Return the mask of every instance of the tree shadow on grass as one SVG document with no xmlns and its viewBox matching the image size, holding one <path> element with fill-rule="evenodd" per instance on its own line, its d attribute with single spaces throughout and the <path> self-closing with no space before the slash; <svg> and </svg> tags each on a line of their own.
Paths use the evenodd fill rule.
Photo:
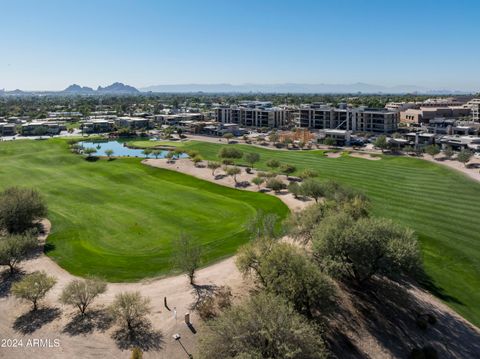
<svg viewBox="0 0 480 359">
<path fill-rule="evenodd" d="M 59 318 L 61 314 L 61 309 L 54 307 L 45 307 L 47 308 L 42 308 L 35 311 L 30 311 L 24 314 L 17 318 L 13 324 L 13 329 L 23 334 L 30 334 L 41 328 L 43 326 Z"/>
<path fill-rule="evenodd" d="M 443 288 L 435 284 L 433 278 L 427 273 L 423 269 L 416 276 L 418 282 L 423 288 L 431 293 L 435 296 L 446 302 L 454 303 L 460 305 L 464 305 L 464 303 L 457 298 L 451 295 L 447 294 Z"/>
<path fill-rule="evenodd" d="M 112 339 L 114 339 L 118 348 L 122 350 L 125 350 L 137 347 L 144 351 L 152 350 L 157 351 L 163 348 L 164 342 L 164 336 L 160 331 L 156 331 L 152 328 L 151 323 L 138 323 L 131 331 L 126 328 L 120 328 L 112 334 Z"/>
<path fill-rule="evenodd" d="M 72 336 L 84 334 L 89 334 L 96 330 L 103 332 L 107 330 L 111 327 L 113 323 L 113 319 L 106 309 L 97 309 L 85 313 L 85 315 L 81 315 L 80 313 L 75 314 L 71 321 L 64 326 L 63 332 Z"/>
</svg>

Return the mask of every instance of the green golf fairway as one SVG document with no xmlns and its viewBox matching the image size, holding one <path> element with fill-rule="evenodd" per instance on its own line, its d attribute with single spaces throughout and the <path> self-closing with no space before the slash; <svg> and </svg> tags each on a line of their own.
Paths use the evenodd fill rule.
<svg viewBox="0 0 480 359">
<path fill-rule="evenodd" d="M 52 223 L 52 232 L 47 241 L 47 254 L 70 273 L 82 276 L 97 275 L 111 281 L 132 281 L 168 273 L 171 269 L 171 241 L 182 232 L 189 234 L 203 247 L 203 263 L 207 264 L 234 253 L 237 248 L 249 239 L 243 225 L 258 210 L 276 213 L 281 219 L 287 215 L 288 209 L 278 198 L 264 194 L 232 189 L 175 172 L 141 165 L 141 159 L 125 158 L 108 161 L 104 159 L 94 162 L 85 161 L 82 156 L 71 154 L 64 140 L 55 139 L 43 141 L 28 140 L 0 142 L 0 187 L 19 186 L 36 188 L 45 196 L 49 209 L 49 218 Z"/>
<path fill-rule="evenodd" d="M 297 166 L 298 171 L 308 167 L 319 172 L 319 179 L 333 179 L 363 191 L 372 201 L 372 210 L 374 215 L 387 217 L 410 227 L 416 231 L 420 238 L 426 272 L 430 278 L 430 283 L 424 283 L 431 291 L 476 325 L 480 327 L 480 184 L 458 172 L 424 160 L 404 157 L 384 156 L 382 160 L 376 161 L 345 156 L 338 158 L 327 158 L 322 151 L 279 151 L 244 145 L 232 145 L 245 152 L 258 152 L 261 156 L 261 161 L 254 166 L 268 171 L 265 161 L 272 159 Z M 211 143 L 191 141 L 186 143 L 184 148 L 198 151 L 207 160 L 218 159 L 217 154 L 222 145 Z"/>
</svg>

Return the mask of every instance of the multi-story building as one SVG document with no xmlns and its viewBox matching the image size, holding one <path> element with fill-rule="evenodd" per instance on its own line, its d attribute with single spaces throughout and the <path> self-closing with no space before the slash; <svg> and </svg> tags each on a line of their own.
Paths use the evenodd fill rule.
<svg viewBox="0 0 480 359">
<path fill-rule="evenodd" d="M 417 109 L 409 109 L 400 112 L 400 122 L 404 123 L 413 124 L 428 124 L 432 120 L 438 118 L 444 118 L 459 119 L 467 117 L 471 115 L 471 109 L 464 106 L 449 106 L 441 107 L 427 106 L 425 107 L 423 106 Z"/>
<path fill-rule="evenodd" d="M 107 133 L 113 131 L 115 127 L 114 120 L 96 118 L 86 121 L 82 122 L 80 126 L 83 132 L 88 133 Z"/>
<path fill-rule="evenodd" d="M 120 127 L 124 127 L 129 129 L 132 130 L 136 130 L 149 129 L 151 125 L 150 119 L 137 117 L 119 117 L 114 120 L 116 126 Z"/>
<path fill-rule="evenodd" d="M 58 135 L 62 130 L 66 130 L 66 127 L 64 123 L 48 121 L 33 121 L 28 123 L 22 124 L 20 128 L 20 131 L 23 136 L 32 136 L 53 135 Z"/>
<path fill-rule="evenodd" d="M 15 124 L 14 124 L 9 123 L 3 122 L 1 123 L 0 124 L 0 136 L 14 136 L 16 132 L 15 129 Z"/>
<path fill-rule="evenodd" d="M 475 122 L 480 122 L 480 98 L 476 98 L 471 100 L 466 104 L 466 107 L 471 109 L 472 120 Z"/>
<path fill-rule="evenodd" d="M 389 110 L 382 108 L 371 108 L 363 107 L 353 108 L 349 107 L 345 104 L 340 104 L 338 108 L 327 104 L 314 103 L 307 105 L 302 105 L 298 113 L 297 124 L 300 127 L 314 129 L 334 129 L 358 132 L 390 133 L 396 131 L 398 126 L 398 112 Z"/>
<path fill-rule="evenodd" d="M 249 101 L 241 101 L 238 106 L 219 106 L 214 109 L 216 114 L 216 120 L 224 124 L 227 123 L 232 123 L 247 127 L 257 127 L 280 128 L 284 127 L 288 125 L 288 114 L 289 110 L 279 107 L 273 107 L 271 102 Z"/>
</svg>

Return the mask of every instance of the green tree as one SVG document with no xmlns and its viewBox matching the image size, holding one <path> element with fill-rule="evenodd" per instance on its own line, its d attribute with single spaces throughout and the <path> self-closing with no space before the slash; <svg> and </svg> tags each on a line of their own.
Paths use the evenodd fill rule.
<svg viewBox="0 0 480 359">
<path fill-rule="evenodd" d="M 259 272 L 266 290 L 282 297 L 289 301 L 299 313 L 312 317 L 317 310 L 324 313 L 329 311 L 332 305 L 335 291 L 332 282 L 328 276 L 322 273 L 318 267 L 308 259 L 305 253 L 301 252 L 298 247 L 287 243 L 276 243 L 270 251 L 260 261 L 259 268 Z"/>
<path fill-rule="evenodd" d="M 325 189 L 324 185 L 316 180 L 309 178 L 302 183 L 301 188 L 301 193 L 306 196 L 309 197 L 313 198 L 317 203 L 319 199 L 325 195 Z"/>
<path fill-rule="evenodd" d="M 297 182 L 290 182 L 287 188 L 289 192 L 293 194 L 294 198 L 298 199 L 298 197 L 302 194 L 301 187 Z"/>
<path fill-rule="evenodd" d="M 83 153 L 87 155 L 87 158 L 91 158 L 93 154 L 95 154 L 97 151 L 97 149 L 90 147 L 83 149 Z"/>
<path fill-rule="evenodd" d="M 222 137 L 227 140 L 227 144 L 229 144 L 231 139 L 234 137 L 232 133 L 228 132 L 226 133 L 222 136 Z"/>
<path fill-rule="evenodd" d="M 345 213 L 340 213 L 325 218 L 318 227 L 313 240 L 313 253 L 322 268 L 334 275 L 346 279 L 353 279 L 360 284 L 377 274 L 393 278 L 398 275 L 415 273 L 420 267 L 421 260 L 416 237 L 412 230 L 402 227 L 390 220 L 379 218 L 360 218 L 357 222 L 349 215 Z"/>
<path fill-rule="evenodd" d="M 458 153 L 456 158 L 459 162 L 463 163 L 466 168 L 467 164 L 470 160 L 473 155 L 473 154 L 470 150 L 466 149 L 463 149 Z"/>
<path fill-rule="evenodd" d="M 195 243 L 193 239 L 189 236 L 182 232 L 177 239 L 173 243 L 173 264 L 175 268 L 186 274 L 189 278 L 190 284 L 194 285 L 195 274 L 201 263 L 201 247 Z"/>
<path fill-rule="evenodd" d="M 235 167 L 231 167 L 227 168 L 226 172 L 228 176 L 231 176 L 234 180 L 235 184 L 237 184 L 237 180 L 236 176 L 241 173 L 241 169 L 239 167 L 233 166 Z"/>
<path fill-rule="evenodd" d="M 278 192 L 285 188 L 286 188 L 286 186 L 280 179 L 276 178 L 272 178 L 268 179 L 265 186 L 268 188 L 269 188 L 275 192 Z"/>
<path fill-rule="evenodd" d="M 152 150 L 147 148 L 148 149 L 144 149 L 142 152 L 142 153 L 145 157 L 146 159 L 152 152 Z"/>
<path fill-rule="evenodd" d="M 15 187 L 11 187 L 4 190 L 0 195 L 0 227 L 7 230 L 10 233 L 23 233 L 34 226 L 34 221 L 41 219 L 47 215 L 47 207 L 44 200 L 37 190 Z"/>
<path fill-rule="evenodd" d="M 323 140 L 323 144 L 330 147 L 330 146 L 334 146 L 336 143 L 336 142 L 333 138 L 329 137 Z"/>
<path fill-rule="evenodd" d="M 17 265 L 22 261 L 26 259 L 38 246 L 38 241 L 36 237 L 29 233 L 24 234 L 8 234 L 6 237 L 0 238 L 0 265 L 4 265 L 9 267 L 11 275 L 13 274 Z"/>
<path fill-rule="evenodd" d="M 54 277 L 49 276 L 43 271 L 37 271 L 27 275 L 22 279 L 18 282 L 14 283 L 11 290 L 14 296 L 20 299 L 32 302 L 34 312 L 38 309 L 38 302 L 45 297 L 46 293 L 55 285 L 56 281 Z"/>
<path fill-rule="evenodd" d="M 254 164 L 260 161 L 260 156 L 258 153 L 254 152 L 249 152 L 245 154 L 245 159 L 248 164 L 252 167 L 254 166 Z"/>
<path fill-rule="evenodd" d="M 109 160 L 110 160 L 114 153 L 114 150 L 110 149 L 106 149 L 108 150 L 105 150 L 105 154 L 106 154 Z"/>
<path fill-rule="evenodd" d="M 195 167 L 197 167 L 203 160 L 201 156 L 199 155 L 198 155 L 194 157 L 191 157 L 191 161 L 193 162 Z"/>
<path fill-rule="evenodd" d="M 382 135 L 379 135 L 374 142 L 374 146 L 381 149 L 381 150 L 383 154 L 384 150 L 388 148 L 388 144 L 386 136 Z"/>
<path fill-rule="evenodd" d="M 282 164 L 280 167 L 280 172 L 283 174 L 287 175 L 287 176 L 295 172 L 296 171 L 296 167 L 292 165 L 288 164 Z"/>
<path fill-rule="evenodd" d="M 425 148 L 425 152 L 433 157 L 434 157 L 440 153 L 440 148 L 436 145 L 430 145 Z"/>
<path fill-rule="evenodd" d="M 306 178 L 311 178 L 318 177 L 318 173 L 310 169 L 305 169 L 299 173 L 299 177 L 303 180 L 308 179 Z"/>
<path fill-rule="evenodd" d="M 257 185 L 257 186 L 260 191 L 261 185 L 261 184 L 265 182 L 265 179 L 262 177 L 257 176 L 252 179 L 252 183 L 256 185 Z"/>
<path fill-rule="evenodd" d="M 127 329 L 130 333 L 134 332 L 136 328 L 147 320 L 147 316 L 151 311 L 150 300 L 141 296 L 140 292 L 124 292 L 116 295 L 113 302 L 109 308 L 112 315 L 121 326 Z"/>
<path fill-rule="evenodd" d="M 277 215 L 270 213 L 265 213 L 259 210 L 256 214 L 247 221 L 245 228 L 250 235 L 252 239 L 265 238 L 269 238 L 274 239 L 280 237 L 282 233 L 279 229 L 279 220 Z"/>
<path fill-rule="evenodd" d="M 152 154 L 157 160 L 158 158 L 161 154 L 161 151 L 159 150 L 154 150 L 153 149 Z"/>
<path fill-rule="evenodd" d="M 276 145 L 276 144 L 279 140 L 279 136 L 277 132 L 276 131 L 272 131 L 269 136 L 268 135 L 270 141 L 275 145 Z"/>
<path fill-rule="evenodd" d="M 199 357 L 206 359 L 243 358 L 259 358 L 273 359 L 278 358 L 301 359 L 307 358 L 312 359 L 320 359 L 327 358 L 327 353 L 323 340 L 319 334 L 319 329 L 312 324 L 294 310 L 290 304 L 281 298 L 267 293 L 260 293 L 250 298 L 241 304 L 228 309 L 221 316 L 207 322 L 205 330 L 201 334 L 199 341 Z"/>
<path fill-rule="evenodd" d="M 88 278 L 90 279 L 80 280 L 76 279 L 70 282 L 63 290 L 59 299 L 62 304 L 69 305 L 77 307 L 82 315 L 84 315 L 87 309 L 91 304 L 95 298 L 106 291 L 107 285 L 104 281 L 94 278 Z"/>
<path fill-rule="evenodd" d="M 220 151 L 219 152 L 218 157 L 223 158 L 221 159 L 232 161 L 235 159 L 241 159 L 243 156 L 243 152 L 233 147 L 222 147 Z"/>
<path fill-rule="evenodd" d="M 452 150 L 451 146 L 447 146 L 443 151 L 444 155 L 447 159 L 451 159 L 449 158 L 453 157 L 454 153 L 453 148 Z"/>
<path fill-rule="evenodd" d="M 215 177 L 215 171 L 222 166 L 221 165 L 221 164 L 217 162 L 211 161 L 209 161 L 207 165 L 208 168 L 212 170 L 212 176 Z"/>
<path fill-rule="evenodd" d="M 266 162 L 266 164 L 267 166 L 272 169 L 277 168 L 280 166 L 280 162 L 279 161 L 274 159 L 271 159 Z"/>
<path fill-rule="evenodd" d="M 165 158 L 167 159 L 167 163 L 169 163 L 173 162 L 173 160 L 175 156 L 175 155 L 174 151 L 171 151 L 171 150 L 166 153 Z"/>
</svg>

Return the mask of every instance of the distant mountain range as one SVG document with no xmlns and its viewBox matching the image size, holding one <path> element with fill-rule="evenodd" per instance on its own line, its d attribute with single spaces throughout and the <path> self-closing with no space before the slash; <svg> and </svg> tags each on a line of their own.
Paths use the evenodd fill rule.
<svg viewBox="0 0 480 359">
<path fill-rule="evenodd" d="M 13 91 L 0 90 L 0 95 L 14 95 L 18 96 L 25 95 L 45 94 L 54 95 L 99 95 L 104 94 L 131 95 L 143 93 L 197 93 L 201 92 L 206 93 L 298 93 L 337 94 L 403 94 L 412 93 L 432 95 L 438 95 L 455 94 L 459 95 L 472 93 L 472 91 L 457 90 L 449 89 L 430 89 L 425 87 L 410 85 L 405 85 L 389 87 L 364 83 L 344 84 L 308 84 L 294 83 L 272 84 L 256 84 L 248 83 L 236 85 L 226 83 L 222 84 L 171 84 L 151 86 L 139 89 L 119 82 L 116 82 L 108 86 L 104 87 L 99 86 L 95 89 L 74 84 L 61 91 L 23 91 L 18 89 Z"/>
<path fill-rule="evenodd" d="M 343 84 L 308 84 L 294 83 L 272 84 L 255 84 L 247 83 L 238 85 L 226 84 L 182 84 L 160 85 L 146 87 L 139 90 L 143 92 L 189 93 L 196 92 L 219 93 L 303 93 L 336 94 L 352 94 L 356 93 L 373 94 L 377 94 L 381 93 L 388 94 L 420 93 L 425 94 L 460 94 L 471 93 L 468 91 L 461 91 L 448 89 L 434 90 L 423 87 L 411 85 L 406 85 L 389 87 L 369 84 L 365 83 Z"/>
<path fill-rule="evenodd" d="M 99 87 L 95 90 L 89 87 L 83 87 L 77 84 L 73 84 L 61 91 L 23 91 L 18 89 L 11 91 L 0 90 L 0 95 L 14 95 L 18 96 L 23 95 L 50 94 L 48 95 L 87 95 L 110 94 L 116 94 L 120 95 L 125 94 L 138 94 L 141 92 L 134 87 L 118 82 L 117 82 L 105 87 L 97 86 Z"/>
</svg>

